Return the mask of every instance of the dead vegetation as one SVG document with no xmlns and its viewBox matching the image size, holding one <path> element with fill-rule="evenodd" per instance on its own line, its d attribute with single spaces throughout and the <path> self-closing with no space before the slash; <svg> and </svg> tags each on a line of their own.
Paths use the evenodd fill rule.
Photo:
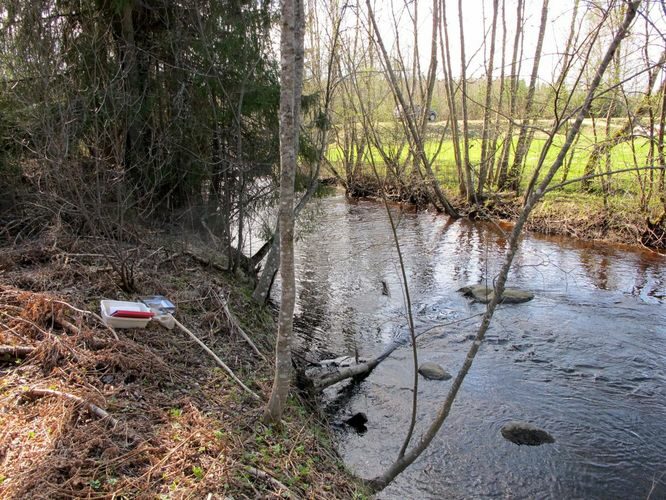
<svg viewBox="0 0 666 500">
<path fill-rule="evenodd" d="M 195 342 L 181 332 L 150 325 L 146 330 L 118 330 L 118 339 L 90 311 L 97 310 L 100 298 L 133 298 L 121 290 L 90 240 L 50 241 L 39 240 L 2 250 L 0 277 L 0 498 L 247 498 L 350 498 L 356 489 L 332 452 L 324 426 L 299 400 L 292 400 L 281 431 L 261 425 L 262 402 L 255 401 L 236 385 Z M 142 294 L 163 293 L 178 303 L 178 319 L 218 354 L 251 389 L 264 398 L 270 388 L 271 368 L 259 354 L 272 350 L 273 319 L 267 312 L 251 309 L 249 298 L 236 283 L 177 249 L 136 247 L 136 284 Z"/>
</svg>

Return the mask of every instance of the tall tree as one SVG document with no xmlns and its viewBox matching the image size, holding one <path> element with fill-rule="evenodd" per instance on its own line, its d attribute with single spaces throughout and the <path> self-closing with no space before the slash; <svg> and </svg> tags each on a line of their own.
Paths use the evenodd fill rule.
<svg viewBox="0 0 666 500">
<path fill-rule="evenodd" d="M 490 144 L 491 110 L 491 104 L 493 84 L 493 71 L 498 10 L 499 0 L 493 0 L 493 12 L 489 58 L 486 71 L 487 76 L 482 137 L 482 148 L 479 171 L 479 176 L 477 188 L 477 199 L 482 199 L 488 171 L 495 152 L 490 151 Z"/>
<path fill-rule="evenodd" d="M 502 153 L 497 172 L 497 185 L 499 189 L 505 189 L 507 181 L 507 174 L 510 155 L 513 145 L 513 138 L 514 120 L 516 116 L 518 96 L 517 95 L 519 79 L 519 72 L 518 55 L 523 33 L 523 18 L 524 0 L 518 0 L 516 11 L 516 25 L 513 46 L 509 91 L 509 124 L 506 132 L 502 149 Z"/>
<path fill-rule="evenodd" d="M 280 120 L 280 203 L 278 216 L 280 248 L 280 275 L 282 282 L 282 288 L 275 355 L 275 371 L 272 392 L 264 413 L 265 422 L 274 424 L 280 421 L 288 396 L 292 372 L 292 359 L 291 352 L 293 332 L 293 316 L 295 301 L 294 234 L 294 189 L 298 140 L 300 99 L 302 86 L 303 62 L 304 7 L 302 0 L 281 0 L 281 39 L 280 43 L 281 61 Z"/>
<path fill-rule="evenodd" d="M 509 181 L 509 188 L 517 192 L 519 192 L 523 162 L 529 148 L 531 135 L 528 133 L 534 117 L 533 113 L 534 99 L 542 51 L 548 13 L 548 8 L 549 0 L 544 0 L 542 5 L 540 25 L 528 91 L 523 118 L 521 125 L 515 154 L 512 166 L 508 173 Z"/>
<path fill-rule="evenodd" d="M 458 0 L 458 14 L 460 45 L 461 75 L 462 106 L 463 134 L 463 168 L 465 176 L 466 192 L 466 197 L 469 202 L 476 201 L 476 192 L 474 188 L 471 172 L 472 168 L 469 155 L 469 148 L 470 150 L 469 140 L 468 101 L 466 68 L 467 64 L 465 50 L 465 44 L 463 18 L 463 5 L 462 0 Z"/>
</svg>

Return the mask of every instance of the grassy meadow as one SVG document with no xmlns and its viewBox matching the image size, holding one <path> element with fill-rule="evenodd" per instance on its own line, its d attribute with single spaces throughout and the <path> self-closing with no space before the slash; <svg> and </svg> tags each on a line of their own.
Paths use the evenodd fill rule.
<svg viewBox="0 0 666 500">
<path fill-rule="evenodd" d="M 663 248 L 664 238 L 654 224 L 661 225 L 664 220 L 664 193 L 659 192 L 659 171 L 624 171 L 613 174 L 609 185 L 607 176 L 592 178 L 590 189 L 584 189 L 582 182 L 570 182 L 582 177 L 595 145 L 606 138 L 604 124 L 598 124 L 596 138 L 591 122 L 586 120 L 580 134 L 551 183 L 551 189 L 531 215 L 527 228 L 538 232 L 567 235 L 582 239 L 602 239 L 607 241 Z M 458 197 L 459 183 L 452 138 L 445 133 L 444 123 L 428 124 L 425 142 L 425 153 L 432 162 L 433 170 L 442 187 L 461 205 L 465 202 Z M 620 171 L 648 165 L 649 138 L 636 135 L 632 140 L 615 145 L 610 152 L 610 171 Z M 383 152 L 409 174 L 410 163 L 408 149 L 400 124 L 396 122 L 386 122 L 379 125 Z M 522 192 L 532 177 L 547 139 L 546 133 L 536 131 L 532 140 L 524 164 L 521 180 Z M 481 155 L 481 123 L 471 123 L 469 138 L 469 154 L 475 178 Z M 377 146 L 366 149 L 357 174 L 372 174 L 371 163 L 372 158 L 381 176 L 386 173 L 386 167 Z M 522 206 L 521 199 L 502 196 L 502 202 L 496 208 L 495 216 L 511 219 Z M 565 140 L 565 133 L 556 136 L 547 153 L 540 177 L 546 173 L 560 152 Z M 339 174 L 344 175 L 344 152 L 339 144 L 332 143 L 327 152 L 329 162 Z M 607 171 L 606 159 L 602 158 L 595 175 Z M 620 128 L 625 121 L 617 118 L 612 124 L 612 133 Z M 510 153 L 509 165 L 512 164 L 517 142 L 516 135 Z M 501 154 L 502 145 L 499 141 L 497 155 Z M 547 125 L 544 121 L 540 126 L 545 130 Z M 487 192 L 496 191 L 495 184 Z M 565 180 L 569 182 L 558 187 Z"/>
<path fill-rule="evenodd" d="M 433 170 L 443 186 L 452 189 L 456 188 L 458 180 L 452 139 L 447 135 L 440 144 L 441 133 L 436 135 L 432 130 L 426 139 L 425 150 L 429 159 L 433 160 Z M 642 137 L 637 137 L 632 141 L 622 142 L 611 149 L 611 170 L 621 170 L 646 165 L 649 147 L 648 140 Z M 582 176 L 595 142 L 592 126 L 585 126 L 572 152 L 567 155 L 566 164 L 571 160 L 567 180 L 572 180 Z M 612 176 L 611 188 L 613 193 L 640 197 L 642 188 L 639 175 L 643 178 L 651 174 L 643 172 L 622 172 Z M 383 150 L 391 157 L 406 161 L 408 157 L 408 147 L 401 141 L 398 128 L 389 124 L 383 124 Z M 526 186 L 533 173 L 546 141 L 546 134 L 537 132 L 532 141 L 525 162 L 522 178 L 522 185 Z M 550 167 L 558 155 L 565 140 L 565 134 L 556 135 L 554 141 L 547 153 L 542 173 Z M 481 138 L 476 137 L 469 139 L 469 154 L 472 165 L 479 165 L 481 153 Z M 328 160 L 342 170 L 343 151 L 339 145 L 333 143 L 328 149 Z M 371 153 L 380 171 L 384 171 L 384 161 L 374 145 L 371 151 L 366 151 L 364 163 L 369 170 Z M 581 191 L 581 183 L 572 183 L 560 188 L 565 192 L 571 193 Z M 592 182 L 592 191 L 601 191 L 601 178 L 594 178 Z M 551 184 L 560 183 L 565 169 L 564 164 Z M 513 160 L 517 140 L 515 136 L 510 155 L 510 165 Z M 601 169 L 606 170 L 605 160 L 602 158 Z M 599 141 L 604 139 L 600 131 Z M 437 124 L 430 125 L 436 130 Z"/>
</svg>

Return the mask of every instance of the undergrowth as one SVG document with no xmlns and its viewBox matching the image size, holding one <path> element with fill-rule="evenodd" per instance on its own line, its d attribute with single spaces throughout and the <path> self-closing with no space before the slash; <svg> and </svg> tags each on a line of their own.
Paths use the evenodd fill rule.
<svg viewBox="0 0 666 500">
<path fill-rule="evenodd" d="M 182 332 L 151 325 L 145 329 L 117 330 L 118 340 L 92 315 L 81 311 L 96 311 L 102 298 L 135 299 L 137 295 L 164 294 L 178 305 L 177 318 L 216 352 L 252 390 L 267 398 L 272 380 L 272 367 L 260 359 L 226 323 L 222 311 L 223 299 L 261 351 L 271 359 L 274 327 L 272 314 L 253 305 L 246 291 L 247 285 L 191 257 L 192 249 L 165 247 L 164 238 L 156 238 L 163 246 L 145 243 L 136 247 L 136 294 L 122 291 L 93 240 L 58 238 L 42 238 L 0 249 L 0 498 L 256 498 L 289 495 L 310 498 L 363 498 L 363 493 L 335 455 L 321 415 L 295 397 L 291 399 L 281 429 L 267 428 L 261 423 L 262 403 L 249 399 L 203 351 Z M 108 418 L 96 414 L 90 403 L 108 413 Z"/>
</svg>

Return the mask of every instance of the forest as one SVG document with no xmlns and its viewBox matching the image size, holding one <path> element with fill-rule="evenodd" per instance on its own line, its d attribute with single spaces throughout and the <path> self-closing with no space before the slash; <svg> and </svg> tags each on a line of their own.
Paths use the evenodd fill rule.
<svg viewBox="0 0 666 500">
<path fill-rule="evenodd" d="M 459 494 L 448 482 L 427 493 L 409 486 L 442 435 L 475 372 L 475 363 L 507 320 L 510 298 L 525 269 L 538 268 L 536 303 L 546 295 L 551 271 L 544 270 L 558 252 L 528 238 L 570 237 L 560 245 L 573 255 L 583 277 L 604 293 L 614 290 L 644 301 L 654 312 L 635 311 L 641 333 L 666 297 L 663 254 L 666 248 L 666 5 L 656 0 L 477 0 L 390 0 L 236 0 L 173 2 L 166 0 L 2 0 L 0 8 L 0 497 L 7 498 L 362 498 Z M 397 438 L 373 458 L 348 458 L 336 445 L 358 441 L 349 421 L 360 415 L 354 403 L 398 358 L 406 379 Z M 100 300 L 134 301 L 157 294 L 174 303 L 175 324 L 115 330 L 100 312 Z M 473 302 L 428 302 L 421 277 L 442 242 L 423 243 L 432 228 L 470 259 L 434 281 L 457 292 L 483 285 Z M 444 393 L 426 394 L 419 362 L 434 330 L 466 333 Z M 617 494 L 649 496 L 666 492 L 662 462 L 636 465 L 641 480 L 618 486 Z M 429 324 L 421 316 L 461 306 L 460 310 Z M 558 496 L 550 483 L 540 491 L 511 491 L 515 495 Z M 377 341 L 387 322 L 394 322 L 394 337 Z M 491 494 L 469 486 L 459 495 Z M 650 357 L 640 373 L 657 373 Z M 636 283 L 629 292 L 617 284 L 635 279 Z M 357 467 L 376 458 L 381 467 Z M 600 310 L 609 298 L 593 296 Z M 587 495 L 601 494 L 594 481 Z M 532 264 L 529 251 L 543 254 Z M 578 484 L 558 493 L 575 494 Z M 375 256 L 366 264 L 365 247 Z"/>
</svg>

